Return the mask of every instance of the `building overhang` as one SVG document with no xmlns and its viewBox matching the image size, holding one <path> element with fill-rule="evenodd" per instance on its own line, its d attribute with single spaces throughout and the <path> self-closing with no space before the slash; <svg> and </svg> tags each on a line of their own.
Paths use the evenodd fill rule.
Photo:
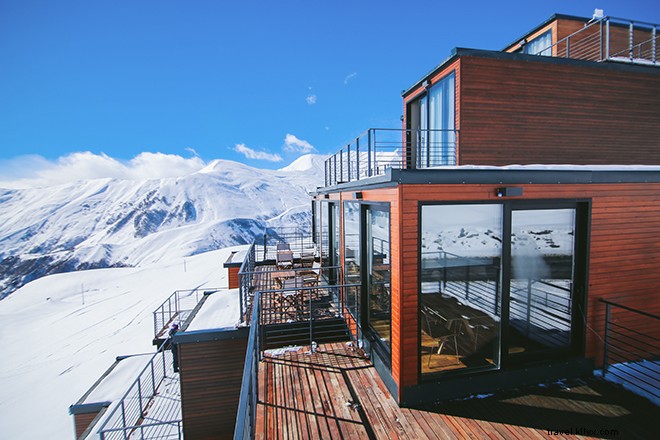
<svg viewBox="0 0 660 440">
<path fill-rule="evenodd" d="M 631 183 L 660 183 L 660 166 L 614 166 L 546 165 L 513 165 L 504 167 L 486 166 L 462 166 L 421 169 L 389 169 L 382 175 L 372 177 L 319 189 L 319 194 L 326 194 L 394 186 L 405 184 L 491 184 L 495 185 L 524 184 L 586 184 Z"/>
</svg>

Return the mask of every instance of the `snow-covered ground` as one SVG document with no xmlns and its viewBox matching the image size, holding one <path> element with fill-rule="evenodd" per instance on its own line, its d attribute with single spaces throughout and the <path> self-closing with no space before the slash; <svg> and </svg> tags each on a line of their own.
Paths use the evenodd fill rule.
<svg viewBox="0 0 660 440">
<path fill-rule="evenodd" d="M 70 439 L 74 438 L 73 419 L 68 413 L 68 407 L 79 399 L 120 355 L 155 352 L 151 342 L 153 335 L 153 312 L 175 289 L 192 289 L 198 287 L 227 287 L 226 270 L 221 267 L 234 247 L 187 257 L 175 260 L 132 268 L 111 268 L 50 275 L 27 284 L 0 302 L 0 337 L 3 361 L 0 370 L 0 439 Z"/>
</svg>

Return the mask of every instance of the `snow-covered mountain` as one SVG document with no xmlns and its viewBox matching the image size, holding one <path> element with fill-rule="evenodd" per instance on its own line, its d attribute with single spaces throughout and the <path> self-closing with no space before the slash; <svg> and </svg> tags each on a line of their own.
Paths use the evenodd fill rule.
<svg viewBox="0 0 660 440">
<path fill-rule="evenodd" d="M 48 274 L 93 268 L 135 266 L 149 263 L 173 261 L 203 252 L 249 242 L 267 226 L 309 226 L 309 193 L 322 184 L 324 156 L 305 155 L 281 170 L 265 170 L 226 160 L 215 160 L 201 170 L 187 176 L 144 180 L 95 179 L 49 187 L 18 189 L 0 189 L 0 299 L 30 281 Z"/>
</svg>

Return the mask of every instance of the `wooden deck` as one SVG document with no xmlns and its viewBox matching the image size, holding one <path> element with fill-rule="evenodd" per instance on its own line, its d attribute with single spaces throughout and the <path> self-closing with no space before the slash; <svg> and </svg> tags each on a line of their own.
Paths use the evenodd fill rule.
<svg viewBox="0 0 660 440">
<path fill-rule="evenodd" d="M 483 439 L 630 438 L 643 439 L 660 438 L 659 409 L 647 401 L 607 383 L 596 380 L 574 381 L 505 392 L 487 397 L 448 402 L 421 408 L 399 408 L 370 362 L 345 343 L 322 344 L 316 354 L 309 354 L 309 347 L 276 355 L 267 355 L 260 364 L 256 439 L 298 439 L 321 438 L 344 439 L 455 439 L 474 438 Z"/>
</svg>

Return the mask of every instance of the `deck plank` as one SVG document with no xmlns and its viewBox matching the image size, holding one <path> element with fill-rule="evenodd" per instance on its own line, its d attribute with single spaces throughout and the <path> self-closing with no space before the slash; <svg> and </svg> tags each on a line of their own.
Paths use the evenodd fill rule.
<svg viewBox="0 0 660 440">
<path fill-rule="evenodd" d="M 575 435 L 552 435 L 547 429 L 616 429 L 620 438 L 658 438 L 659 429 L 652 423 L 659 416 L 657 407 L 608 384 L 597 382 L 577 382 L 569 386 L 536 387 L 525 390 L 515 390 L 480 399 L 469 399 L 411 408 L 401 408 L 392 397 L 371 363 L 346 343 L 320 344 L 318 353 L 305 354 L 309 347 L 272 357 L 266 356 L 260 364 L 258 431 L 260 439 L 304 439 L 308 438 L 361 439 L 372 437 L 378 439 L 461 439 L 465 438 L 506 440 L 576 438 Z M 582 439 L 599 438 L 579 434 Z"/>
</svg>

